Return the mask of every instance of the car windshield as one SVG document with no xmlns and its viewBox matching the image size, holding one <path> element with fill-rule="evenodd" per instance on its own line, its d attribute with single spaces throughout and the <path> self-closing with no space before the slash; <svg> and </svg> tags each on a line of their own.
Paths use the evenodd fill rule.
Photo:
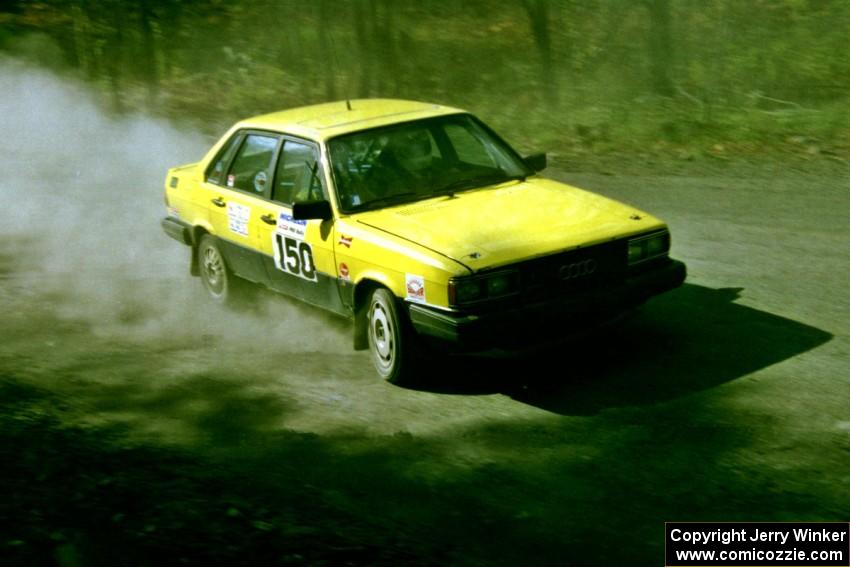
<svg viewBox="0 0 850 567">
<path fill-rule="evenodd" d="M 485 186 L 514 179 L 521 179 L 533 173 L 513 150 L 470 115 L 460 114 L 409 122 L 363 131 L 331 139 L 328 145 L 340 207 L 343 212 L 353 212 L 379 208 Z"/>
</svg>

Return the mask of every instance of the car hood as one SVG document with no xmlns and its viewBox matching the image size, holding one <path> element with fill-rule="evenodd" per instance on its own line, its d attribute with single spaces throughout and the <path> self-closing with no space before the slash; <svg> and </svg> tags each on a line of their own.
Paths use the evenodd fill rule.
<svg viewBox="0 0 850 567">
<path fill-rule="evenodd" d="M 660 220 L 632 207 L 587 191 L 547 179 L 535 177 L 522 182 L 513 181 L 480 189 L 460 192 L 451 197 L 445 196 L 357 215 L 357 222 L 421 245 L 461 263 L 474 271 L 503 265 L 568 249 L 595 244 L 665 226 Z"/>
</svg>

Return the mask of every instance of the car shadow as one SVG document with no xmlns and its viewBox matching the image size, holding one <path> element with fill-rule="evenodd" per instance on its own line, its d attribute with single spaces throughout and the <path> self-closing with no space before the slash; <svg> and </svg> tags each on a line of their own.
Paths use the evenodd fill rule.
<svg viewBox="0 0 850 567">
<path fill-rule="evenodd" d="M 617 326 L 580 339 L 548 347 L 533 354 L 456 356 L 441 358 L 438 369 L 432 368 L 416 389 L 449 394 L 481 394 L 502 393 L 516 400 L 552 412 L 565 415 L 591 415 L 607 408 L 649 405 L 719 386 L 812 349 L 830 340 L 832 335 L 814 327 L 736 303 L 742 288 L 715 289 L 686 283 L 681 288 L 652 300 L 633 317 Z"/>
</svg>

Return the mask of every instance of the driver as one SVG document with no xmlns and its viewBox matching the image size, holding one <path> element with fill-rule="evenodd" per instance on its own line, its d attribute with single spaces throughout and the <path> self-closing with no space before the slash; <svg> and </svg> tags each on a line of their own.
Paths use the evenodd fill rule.
<svg viewBox="0 0 850 567">
<path fill-rule="evenodd" d="M 352 158 L 352 148 L 342 144 L 337 147 L 334 163 L 341 200 L 345 206 L 357 206 L 375 199 L 417 192 L 428 191 L 430 187 L 429 179 L 433 161 L 431 137 L 427 129 L 405 127 L 380 136 L 376 141 L 380 146 L 373 163 L 364 173 L 353 174 L 346 162 Z"/>
<path fill-rule="evenodd" d="M 420 176 L 429 168 L 432 162 L 432 155 L 431 140 L 427 131 L 423 129 L 403 130 L 393 136 L 389 144 L 395 153 L 400 166 L 413 176 Z"/>
<path fill-rule="evenodd" d="M 372 189 L 381 195 L 387 195 L 414 192 L 420 192 L 428 189 L 428 176 L 433 159 L 431 149 L 431 140 L 427 130 L 422 129 L 412 130 L 405 128 L 389 134 L 378 159 L 377 169 L 373 178 L 377 185 Z"/>
</svg>

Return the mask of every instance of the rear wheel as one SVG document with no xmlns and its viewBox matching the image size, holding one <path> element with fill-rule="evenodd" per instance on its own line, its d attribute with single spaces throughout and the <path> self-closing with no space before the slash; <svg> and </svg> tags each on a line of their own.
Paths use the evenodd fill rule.
<svg viewBox="0 0 850 567">
<path fill-rule="evenodd" d="M 216 240 L 213 236 L 207 234 L 202 237 L 198 246 L 198 268 L 201 280 L 210 297 L 216 302 L 224 304 L 232 302 L 234 276 L 227 266 Z"/>
<path fill-rule="evenodd" d="M 375 368 L 380 376 L 390 382 L 398 384 L 412 381 L 414 361 L 414 343 L 399 313 L 394 296 L 386 288 L 378 288 L 373 291 L 369 301 L 368 314 L 368 336 L 369 346 Z"/>
</svg>

